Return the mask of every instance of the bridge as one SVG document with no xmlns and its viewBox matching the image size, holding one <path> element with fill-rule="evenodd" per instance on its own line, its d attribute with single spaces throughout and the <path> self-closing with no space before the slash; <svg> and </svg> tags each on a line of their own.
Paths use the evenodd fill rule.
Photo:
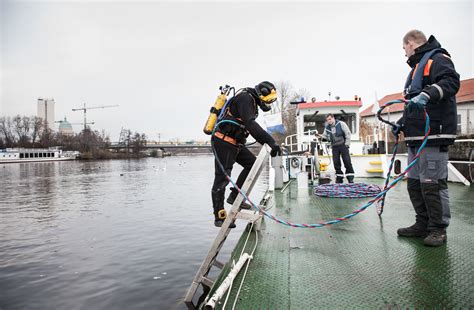
<svg viewBox="0 0 474 310">
<path fill-rule="evenodd" d="M 207 149 L 211 150 L 211 144 L 209 143 L 198 144 L 192 143 L 148 143 L 144 145 L 143 144 L 143 148 L 148 149 L 161 149 L 165 150 L 170 149 Z M 128 146 L 122 143 L 116 142 L 112 142 L 108 148 L 109 149 L 123 149 L 128 147 L 132 148 L 134 146 Z"/>
<path fill-rule="evenodd" d="M 171 143 L 148 143 L 140 148 L 147 150 L 159 149 L 165 152 L 171 153 L 171 155 L 175 155 L 194 154 L 211 154 L 212 152 L 211 143 Z M 133 149 L 132 145 L 128 146 L 122 143 L 116 142 L 112 142 L 107 149 L 114 150 L 118 151 L 119 150 L 128 148 Z M 260 144 L 254 144 L 249 146 L 249 148 L 260 147 Z"/>
</svg>

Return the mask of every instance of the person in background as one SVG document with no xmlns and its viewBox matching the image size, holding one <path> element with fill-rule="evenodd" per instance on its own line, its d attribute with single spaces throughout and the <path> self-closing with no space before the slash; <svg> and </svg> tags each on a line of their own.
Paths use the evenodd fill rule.
<svg viewBox="0 0 474 310">
<path fill-rule="evenodd" d="M 341 156 L 345 169 L 345 175 L 349 183 L 354 183 L 354 172 L 349 152 L 351 133 L 349 127 L 344 121 L 336 120 L 333 114 L 326 114 L 326 123 L 323 135 L 317 134 L 317 136 L 331 142 L 333 161 L 336 173 L 336 183 L 343 183 L 344 175 L 341 166 Z"/>
</svg>

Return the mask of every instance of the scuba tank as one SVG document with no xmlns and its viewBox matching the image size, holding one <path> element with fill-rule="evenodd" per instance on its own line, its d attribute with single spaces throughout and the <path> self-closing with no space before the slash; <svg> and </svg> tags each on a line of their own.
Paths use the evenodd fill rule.
<svg viewBox="0 0 474 310">
<path fill-rule="evenodd" d="M 216 124 L 217 119 L 220 114 L 222 109 L 226 103 L 227 101 L 227 97 L 230 93 L 231 90 L 234 90 L 235 95 L 235 91 L 234 87 L 230 87 L 229 85 L 224 85 L 226 86 L 220 86 L 219 89 L 221 93 L 220 94 L 217 98 L 215 102 L 213 107 L 211 107 L 210 112 L 210 114 L 206 122 L 203 130 L 205 134 L 210 135 L 213 131 Z"/>
</svg>

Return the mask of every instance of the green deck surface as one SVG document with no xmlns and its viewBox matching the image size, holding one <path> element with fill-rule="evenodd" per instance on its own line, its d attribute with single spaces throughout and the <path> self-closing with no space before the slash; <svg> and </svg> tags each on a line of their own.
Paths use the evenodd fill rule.
<svg viewBox="0 0 474 310">
<path fill-rule="evenodd" d="M 366 211 L 347 221 L 329 227 L 312 229 L 290 228 L 265 218 L 256 251 L 250 266 L 236 305 L 238 309 L 379 308 L 474 308 L 474 189 L 460 184 L 449 183 L 452 217 L 448 232 L 448 240 L 446 245 L 436 248 L 424 247 L 421 238 L 401 238 L 396 235 L 397 228 L 411 225 L 414 221 L 414 212 L 411 206 L 406 189 L 406 181 L 388 193 L 382 221 L 377 215 L 374 206 L 369 207 Z M 294 222 L 315 223 L 344 215 L 363 205 L 367 199 L 336 199 L 320 198 L 313 195 L 311 186 L 308 190 L 297 189 L 295 181 L 283 193 L 277 190 L 271 202 L 274 206 L 270 212 L 277 216 Z M 242 279 L 243 270 L 234 282 L 226 308 L 230 309 Z M 249 254 L 255 244 L 255 235 L 253 231 L 246 248 Z M 244 233 L 234 252 L 238 256 L 247 233 Z M 360 179 L 361 182 L 382 184 L 383 179 Z M 228 270 L 228 265 L 221 275 L 221 280 Z"/>
</svg>

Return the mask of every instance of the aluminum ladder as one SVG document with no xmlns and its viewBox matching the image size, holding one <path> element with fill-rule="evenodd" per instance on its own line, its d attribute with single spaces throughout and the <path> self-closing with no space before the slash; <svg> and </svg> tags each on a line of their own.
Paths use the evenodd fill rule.
<svg viewBox="0 0 474 310">
<path fill-rule="evenodd" d="M 195 305 L 193 300 L 200 286 L 202 286 L 204 293 L 208 292 L 212 287 L 215 282 L 207 276 L 213 266 L 223 270 L 225 263 L 218 261 L 217 257 L 230 231 L 229 224 L 238 219 L 242 219 L 256 223 L 255 229 L 259 230 L 262 215 L 254 211 L 243 210 L 239 210 L 239 208 L 244 199 L 242 195 L 238 195 L 233 204 L 231 209 L 228 213 L 227 217 L 213 243 L 207 255 L 196 274 L 192 283 L 186 294 L 184 301 L 188 309 L 197 309 L 199 306 L 199 302 Z M 242 191 L 248 196 L 251 192 L 268 159 L 270 148 L 264 144 L 242 187 Z"/>
</svg>

